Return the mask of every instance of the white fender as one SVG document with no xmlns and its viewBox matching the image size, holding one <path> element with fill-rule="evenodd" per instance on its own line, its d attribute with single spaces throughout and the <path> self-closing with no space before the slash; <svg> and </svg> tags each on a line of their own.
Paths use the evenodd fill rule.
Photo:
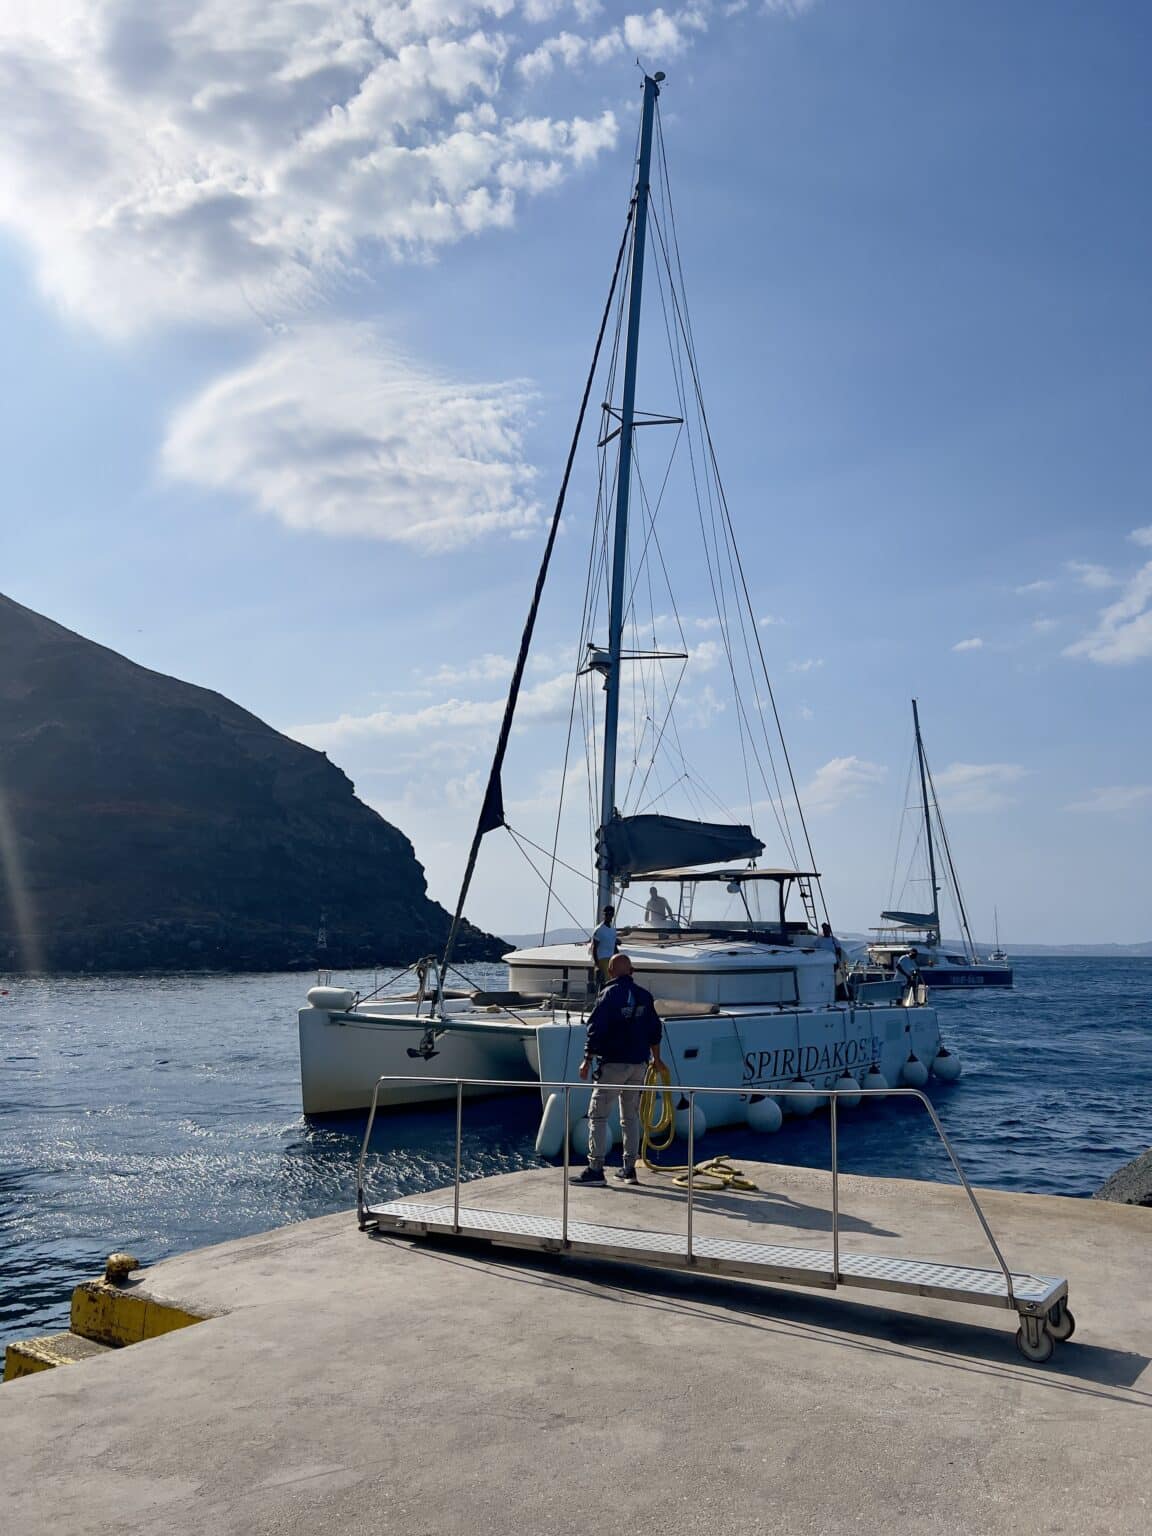
<svg viewBox="0 0 1152 1536">
<path fill-rule="evenodd" d="M 837 1091 L 837 1107 L 845 1109 L 855 1108 L 861 1103 L 861 1097 L 859 1091 L 860 1085 L 852 1074 L 846 1071 L 834 1082 L 834 1087 Z"/>
<path fill-rule="evenodd" d="M 912 1052 L 901 1068 L 901 1082 L 906 1086 L 914 1088 L 923 1088 L 928 1081 L 929 1071 L 927 1066 Z"/>
<path fill-rule="evenodd" d="M 697 1142 L 707 1131 L 707 1118 L 699 1102 L 695 1102 L 692 1108 L 693 1136 Z M 685 1108 L 674 1111 L 675 1134 L 678 1139 L 687 1140 L 688 1132 L 689 1110 Z"/>
<path fill-rule="evenodd" d="M 790 1112 L 797 1116 L 809 1116 L 824 1102 L 814 1094 L 798 1093 L 794 1094 L 790 1093 L 786 1097 L 787 1106 Z M 796 1077 L 793 1081 L 791 1086 L 796 1089 L 812 1089 L 816 1086 L 802 1077 Z"/>
<path fill-rule="evenodd" d="M 562 1093 L 552 1093 L 547 1097 L 536 1139 L 535 1148 L 538 1155 L 549 1158 L 561 1156 L 563 1147 L 564 1122 L 563 1097 Z"/>
<path fill-rule="evenodd" d="M 777 1132 L 781 1128 L 783 1121 L 783 1114 L 779 1105 L 773 1097 L 762 1097 L 749 1102 L 747 1109 L 747 1123 L 751 1129 L 768 1134 Z"/>
<path fill-rule="evenodd" d="M 861 1082 L 861 1087 L 865 1089 L 887 1091 L 890 1085 L 886 1077 L 878 1068 L 873 1066 L 865 1074 Z M 881 1097 L 881 1093 L 877 1092 L 872 1097 L 877 1100 Z"/>
<path fill-rule="evenodd" d="M 329 986 L 315 986 L 307 992 L 307 1001 L 311 1007 L 330 1012 L 341 1012 L 351 1007 L 355 999 L 354 990 Z"/>
<path fill-rule="evenodd" d="M 932 1063 L 932 1073 L 942 1081 L 951 1082 L 959 1078 L 962 1072 L 961 1058 L 956 1054 L 949 1051 L 942 1045 Z"/>
</svg>

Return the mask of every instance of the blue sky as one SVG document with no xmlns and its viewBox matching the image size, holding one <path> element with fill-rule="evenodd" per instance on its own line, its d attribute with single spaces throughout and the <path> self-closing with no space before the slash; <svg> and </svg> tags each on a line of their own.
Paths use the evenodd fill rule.
<svg viewBox="0 0 1152 1536">
<path fill-rule="evenodd" d="M 903 0 L 633 7 L 574 0 L 413 0 L 407 4 L 2 0 L 0 58 L 8 130 L 0 153 L 0 285 L 4 592 L 149 666 L 219 689 L 279 727 L 325 748 L 369 801 L 412 836 L 436 896 L 450 904 L 622 222 L 639 101 L 635 56 L 668 73 L 662 107 L 701 369 L 726 485 L 763 636 L 835 923 L 864 929 L 888 896 L 916 694 L 975 928 L 988 934 L 994 902 L 1009 942 L 1152 938 L 1146 863 L 1152 819 L 1152 498 L 1149 493 L 1152 226 L 1144 193 L 1151 135 L 1146 81 L 1152 18 L 1142 0 L 940 4 Z M 562 752 L 565 659 L 575 646 L 591 479 L 581 468 L 507 781 L 519 825 L 544 840 Z M 528 930 L 541 912 L 539 885 L 505 837 L 485 848 L 471 914 L 490 928 Z M 734 747 L 729 710 L 700 728 L 698 757 L 722 785 Z M 703 615 L 705 592 L 688 579 L 681 607 Z M 564 895 L 583 918 L 589 898 L 576 883 Z"/>
</svg>

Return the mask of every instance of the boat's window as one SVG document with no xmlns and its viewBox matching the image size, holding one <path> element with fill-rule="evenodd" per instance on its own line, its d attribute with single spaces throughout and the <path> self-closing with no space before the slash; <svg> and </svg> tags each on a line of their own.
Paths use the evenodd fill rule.
<svg viewBox="0 0 1152 1536">
<path fill-rule="evenodd" d="M 775 882 L 742 882 L 740 890 L 729 890 L 723 882 L 702 882 L 697 885 L 691 907 L 691 921 L 694 928 L 715 928 L 729 930 L 775 928 L 779 926 L 779 891 Z"/>
</svg>

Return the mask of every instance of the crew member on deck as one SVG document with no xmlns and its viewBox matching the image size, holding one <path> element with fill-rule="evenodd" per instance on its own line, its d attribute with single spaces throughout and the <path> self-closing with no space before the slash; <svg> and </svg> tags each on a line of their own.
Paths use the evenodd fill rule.
<svg viewBox="0 0 1152 1536">
<path fill-rule="evenodd" d="M 658 893 L 657 887 L 651 886 L 649 896 L 644 913 L 644 921 L 646 925 L 656 927 L 665 927 L 671 924 L 673 916 L 671 906 L 667 899 Z"/>
<path fill-rule="evenodd" d="M 624 953 L 613 956 L 609 967 L 610 983 L 602 992 L 588 1020 L 585 1053 L 577 1075 L 586 1082 L 595 1062 L 593 1078 L 596 1084 L 589 1106 L 589 1165 L 570 1181 L 577 1184 L 604 1185 L 603 1163 L 608 1143 L 607 1121 L 613 1102 L 619 1099 L 623 1136 L 623 1165 L 614 1176 L 625 1183 L 637 1184 L 636 1164 L 641 1146 L 640 1091 L 648 1070 L 649 1059 L 657 1072 L 664 1070 L 660 1052 L 662 1026 L 651 994 L 632 980 L 632 962 Z"/>
<path fill-rule="evenodd" d="M 825 922 L 821 924 L 821 935 L 816 938 L 814 947 L 819 950 L 831 951 L 834 958 L 835 997 L 837 1001 L 846 1001 L 848 997 L 844 965 L 844 952 L 829 923 Z"/>
<path fill-rule="evenodd" d="M 897 958 L 894 968 L 897 979 L 902 979 L 905 985 L 904 1004 L 908 1005 L 909 993 L 915 999 L 921 979 L 921 975 L 918 962 L 918 951 L 914 948 Z"/>
<path fill-rule="evenodd" d="M 601 982 L 606 983 L 609 976 L 609 963 L 618 949 L 618 933 L 614 924 L 615 908 L 608 904 L 603 910 L 603 920 L 595 929 L 589 942 L 589 952 L 597 968 Z"/>
</svg>

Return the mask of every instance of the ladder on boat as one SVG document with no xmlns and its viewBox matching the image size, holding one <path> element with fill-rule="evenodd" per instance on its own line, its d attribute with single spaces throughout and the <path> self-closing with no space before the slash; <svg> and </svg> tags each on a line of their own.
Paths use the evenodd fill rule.
<svg viewBox="0 0 1152 1536">
<path fill-rule="evenodd" d="M 731 1089 L 682 1086 L 677 1090 L 688 1098 L 688 1138 L 685 1229 L 681 1232 L 656 1231 L 571 1219 L 569 1212 L 570 1137 L 565 1135 L 562 1203 L 559 1217 L 470 1206 L 462 1200 L 462 1125 L 464 1089 L 539 1087 L 537 1082 L 387 1075 L 376 1083 L 357 1170 L 357 1217 L 361 1229 L 401 1237 L 468 1239 L 562 1256 L 594 1258 L 787 1285 L 825 1288 L 856 1287 L 1015 1311 L 1018 1316 L 1017 1348 L 1033 1364 L 1051 1360 L 1056 1343 L 1070 1339 L 1075 1327 L 1065 1278 L 1010 1270 L 930 1101 L 919 1089 L 851 1090 L 852 1095 L 913 1097 L 925 1107 L 978 1220 L 997 1264 L 992 1269 L 887 1255 L 840 1251 L 837 1098 L 850 1090 L 790 1088 L 789 1092 L 828 1098 L 830 1111 L 832 1200 L 830 1248 L 800 1247 L 702 1235 L 695 1232 L 693 1109 L 697 1095 L 731 1094 Z M 370 1202 L 365 1187 L 367 1157 L 381 1084 L 413 1081 L 456 1087 L 455 1176 L 451 1202 L 433 1197 Z M 577 1082 L 545 1084 L 550 1091 L 564 1091 L 566 1112 L 571 1091 L 587 1087 Z M 664 1085 L 645 1085 L 643 1092 L 664 1092 Z"/>
<path fill-rule="evenodd" d="M 796 882 L 801 898 L 807 921 L 813 932 L 818 933 L 820 928 L 816 904 L 811 885 L 810 879 L 804 875 L 799 875 Z"/>
</svg>

